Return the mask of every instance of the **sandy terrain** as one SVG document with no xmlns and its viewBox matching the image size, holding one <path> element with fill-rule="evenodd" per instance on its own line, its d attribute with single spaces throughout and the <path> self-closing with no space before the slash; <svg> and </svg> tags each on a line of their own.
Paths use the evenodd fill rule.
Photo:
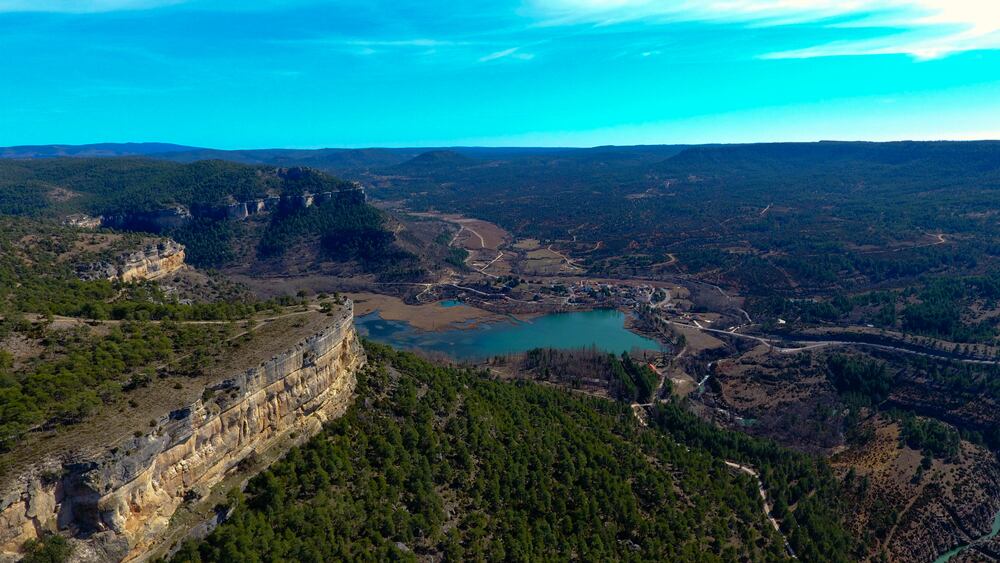
<svg viewBox="0 0 1000 563">
<path fill-rule="evenodd" d="M 433 303 L 415 306 L 406 304 L 400 299 L 385 295 L 370 293 L 349 293 L 348 296 L 355 302 L 355 316 L 365 315 L 377 310 L 384 320 L 404 321 L 421 330 L 436 330 L 446 328 L 452 325 L 471 320 L 499 319 L 499 317 L 493 313 L 469 306 L 442 307 L 437 303 Z"/>
<path fill-rule="evenodd" d="M 453 221 L 473 232 L 475 241 L 481 243 L 480 247 L 492 250 L 497 250 L 509 237 L 508 233 L 503 229 L 492 223 L 476 219 L 462 218 L 457 218 Z"/>
</svg>

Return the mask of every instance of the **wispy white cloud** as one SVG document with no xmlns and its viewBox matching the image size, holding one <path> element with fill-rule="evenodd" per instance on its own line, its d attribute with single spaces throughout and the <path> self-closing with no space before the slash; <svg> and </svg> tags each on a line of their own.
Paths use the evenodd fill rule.
<svg viewBox="0 0 1000 563">
<path fill-rule="evenodd" d="M 490 53 L 479 58 L 479 62 L 487 62 L 507 58 L 522 60 L 530 60 L 534 58 L 535 54 L 529 53 L 521 52 L 518 47 L 513 47 Z"/>
<path fill-rule="evenodd" d="M 391 55 L 396 56 L 404 54 L 438 59 L 460 64 L 468 64 L 471 60 L 483 63 L 504 59 L 509 60 L 527 61 L 535 58 L 535 53 L 527 50 L 535 48 L 543 42 L 530 42 L 518 46 L 501 48 L 504 44 L 493 38 L 458 39 L 421 37 L 411 38 L 366 38 L 337 35 L 336 36 L 312 37 L 274 40 L 275 44 L 296 45 L 311 47 L 328 47 L 359 56 Z"/>
<path fill-rule="evenodd" d="M 363 46 L 384 47 L 420 47 L 425 48 L 444 47 L 470 45 L 470 42 L 424 38 L 416 38 L 414 39 L 388 40 L 360 40 L 356 39 L 344 40 L 339 41 L 345 44 Z"/>
<path fill-rule="evenodd" d="M 891 39 L 884 38 L 856 41 L 843 41 L 797 49 L 763 54 L 759 58 L 765 59 L 801 59 L 840 56 L 895 55 L 906 54 L 918 61 L 926 61 L 938 59 L 954 53 L 980 49 L 991 49 L 1000 48 L 1000 34 L 972 37 L 961 37 L 957 35 L 934 38 L 910 37 L 905 33 Z"/>
<path fill-rule="evenodd" d="M 1000 49 L 1000 3 L 996 0 L 649 0 L 527 0 L 522 12 L 539 18 L 544 25 L 589 24 L 606 26 L 635 21 L 656 22 L 692 21 L 742 24 L 750 26 L 774 26 L 801 23 L 819 23 L 833 28 L 856 27 L 889 27 L 897 30 L 882 37 L 860 41 L 851 40 L 767 55 L 766 58 L 798 58 L 853 55 L 906 54 L 922 60 L 937 58 L 958 52 L 981 49 Z"/>
<path fill-rule="evenodd" d="M 0 13 L 9 12 L 38 12 L 61 13 L 95 13 L 128 10 L 142 10 L 183 3 L 188 0 L 0 0 Z"/>
<path fill-rule="evenodd" d="M 486 62 L 507 57 L 513 54 L 517 51 L 517 48 L 510 48 L 498 51 L 486 55 L 480 58 L 478 62 Z"/>
<path fill-rule="evenodd" d="M 394 38 L 363 38 L 338 36 L 312 37 L 273 40 L 272 43 L 278 44 L 311 47 L 328 47 L 352 54 L 363 56 L 370 56 L 383 54 L 398 55 L 402 53 L 422 56 L 426 57 L 451 53 L 453 57 L 457 57 L 456 53 L 467 53 L 471 48 L 488 44 L 483 42 L 422 37 L 393 39 Z"/>
</svg>

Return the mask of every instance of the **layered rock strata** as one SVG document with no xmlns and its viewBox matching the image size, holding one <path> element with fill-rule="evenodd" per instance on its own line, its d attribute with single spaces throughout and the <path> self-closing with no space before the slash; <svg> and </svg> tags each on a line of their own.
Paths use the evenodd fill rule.
<svg viewBox="0 0 1000 563">
<path fill-rule="evenodd" d="M 170 239 L 164 239 L 148 244 L 141 249 L 121 254 L 110 260 L 77 265 L 77 274 L 84 280 L 103 279 L 115 281 L 129 282 L 162 278 L 182 268 L 185 263 L 185 250 L 184 246 Z"/>
<path fill-rule="evenodd" d="M 323 422 L 341 415 L 351 403 L 357 371 L 366 361 L 353 325 L 353 311 L 349 304 L 327 328 L 268 361 L 209 387 L 200 400 L 158 418 L 154 427 L 137 430 L 134 436 L 123 441 L 38 462 L 4 489 L 0 498 L 0 547 L 6 559 L 14 559 L 25 541 L 53 531 L 75 538 L 77 559 L 98 561 L 139 560 L 157 544 L 169 527 L 171 516 L 183 503 L 195 501 L 237 468 L 243 460 L 266 453 L 273 454 L 277 446 L 303 440 L 319 431 Z"/>
</svg>

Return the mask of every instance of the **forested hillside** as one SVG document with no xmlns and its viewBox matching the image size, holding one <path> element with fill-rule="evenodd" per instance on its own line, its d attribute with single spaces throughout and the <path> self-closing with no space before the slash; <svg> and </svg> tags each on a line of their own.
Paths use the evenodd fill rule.
<svg viewBox="0 0 1000 563">
<path fill-rule="evenodd" d="M 151 231 L 171 237 L 186 246 L 188 263 L 201 267 L 248 267 L 260 262 L 265 267 L 288 269 L 290 263 L 305 271 L 322 261 L 345 264 L 341 270 L 366 272 L 394 278 L 419 277 L 424 274 L 417 258 L 395 246 L 395 235 L 386 229 L 386 215 L 365 203 L 363 194 L 352 184 L 308 168 L 278 168 L 221 161 L 202 161 L 186 164 L 137 158 L 59 158 L 30 160 L 0 160 L 0 214 L 61 218 L 80 213 L 100 218 L 104 224 L 125 230 Z M 284 261 L 290 249 L 308 250 Z M 300 199 L 308 194 L 327 194 L 314 200 Z"/>
<path fill-rule="evenodd" d="M 80 280 L 74 265 L 108 257 L 118 250 L 133 248 L 141 237 L 134 234 L 93 233 L 40 220 L 0 216 L 0 455 L 17 445 L 30 430 L 48 430 L 78 422 L 95 413 L 101 405 L 114 404 L 131 390 L 148 385 L 155 376 L 166 377 L 170 363 L 184 359 L 173 368 L 174 374 L 198 375 L 208 357 L 220 348 L 219 343 L 237 334 L 236 320 L 246 319 L 261 311 L 278 311 L 283 306 L 297 303 L 295 299 L 258 300 L 222 282 L 207 280 L 218 297 L 197 301 L 174 290 L 169 295 L 157 282 L 124 283 L 102 279 Z"/>
<path fill-rule="evenodd" d="M 626 404 L 583 396 L 531 383 L 498 382 L 474 371 L 440 367 L 371 343 L 366 347 L 372 367 L 361 380 L 354 407 L 317 437 L 251 481 L 245 493 L 233 492 L 228 499 L 234 514 L 204 541 L 185 544 L 173 561 L 218 561 L 371 559 L 518 560 L 558 559 L 656 561 L 781 561 L 789 559 L 782 540 L 764 518 L 756 481 L 722 463 L 730 458 L 762 468 L 765 481 L 791 509 L 783 508 L 783 527 L 805 560 L 848 561 L 854 546 L 840 527 L 836 483 L 821 462 L 739 435 L 715 429 L 670 405 L 656 414 L 656 428 L 641 428 Z"/>
<path fill-rule="evenodd" d="M 96 215 L 131 214 L 156 210 L 173 203 L 186 206 L 213 205 L 264 197 L 270 193 L 277 195 L 296 195 L 305 191 L 338 189 L 342 182 L 324 175 L 287 173 L 271 167 L 257 167 L 222 161 L 202 161 L 190 164 L 182 164 L 138 158 L 59 158 L 30 160 L 0 160 L 0 213 L 12 213 L 27 206 L 52 213 L 84 212 Z"/>
</svg>

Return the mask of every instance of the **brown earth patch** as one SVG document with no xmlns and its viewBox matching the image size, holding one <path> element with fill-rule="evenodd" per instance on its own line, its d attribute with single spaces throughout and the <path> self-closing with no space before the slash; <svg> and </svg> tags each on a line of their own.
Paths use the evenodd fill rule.
<svg viewBox="0 0 1000 563">
<path fill-rule="evenodd" d="M 470 306 L 443 307 L 436 303 L 417 305 L 408 305 L 398 298 L 386 295 L 371 293 L 348 293 L 355 304 L 355 316 L 361 316 L 377 311 L 383 319 L 406 322 L 419 329 L 428 331 L 455 328 L 457 324 L 474 321 L 500 320 L 499 315 Z"/>
<path fill-rule="evenodd" d="M 480 219 L 470 218 L 457 214 L 447 214 L 433 212 L 411 213 L 418 217 L 430 217 L 444 220 L 459 225 L 472 232 L 471 236 L 464 239 L 468 246 L 462 246 L 468 249 L 484 248 L 492 250 L 496 250 L 511 238 L 508 232 L 494 224 Z"/>
</svg>

